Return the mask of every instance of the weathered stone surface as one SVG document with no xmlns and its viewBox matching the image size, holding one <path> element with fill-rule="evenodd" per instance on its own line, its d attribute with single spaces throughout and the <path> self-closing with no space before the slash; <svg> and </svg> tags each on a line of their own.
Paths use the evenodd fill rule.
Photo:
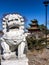
<svg viewBox="0 0 49 65">
<path fill-rule="evenodd" d="M 2 65 L 28 65 L 28 59 L 26 58 L 24 59 L 18 59 L 12 60 L 8 60 L 4 61 L 6 60 L 3 61 L 2 59 L 1 64 Z"/>
</svg>

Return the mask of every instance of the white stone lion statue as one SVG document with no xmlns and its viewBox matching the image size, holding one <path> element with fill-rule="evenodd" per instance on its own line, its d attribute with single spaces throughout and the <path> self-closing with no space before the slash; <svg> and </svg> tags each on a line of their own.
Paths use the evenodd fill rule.
<svg viewBox="0 0 49 65">
<path fill-rule="evenodd" d="M 1 39 L 2 41 L 1 42 L 1 46 L 3 50 L 3 56 L 2 54 L 3 59 L 6 59 L 4 60 L 9 59 L 10 59 L 12 55 L 16 55 L 15 50 L 18 49 L 18 52 L 16 51 L 18 54 L 18 56 L 16 57 L 21 58 L 25 57 L 24 51 L 26 43 L 24 42 L 26 42 L 26 38 L 24 37 L 26 37 L 24 31 L 24 19 L 21 15 L 17 14 L 8 14 L 4 16 L 3 21 L 3 31 L 4 33 Z"/>
</svg>

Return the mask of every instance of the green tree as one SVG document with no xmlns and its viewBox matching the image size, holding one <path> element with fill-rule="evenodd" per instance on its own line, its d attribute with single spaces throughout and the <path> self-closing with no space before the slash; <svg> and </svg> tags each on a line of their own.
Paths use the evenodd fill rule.
<svg viewBox="0 0 49 65">
<path fill-rule="evenodd" d="M 40 25 L 39 26 L 40 29 L 44 34 L 46 30 L 46 26 L 44 24 L 42 24 Z"/>
<path fill-rule="evenodd" d="M 28 49 L 40 49 L 45 47 L 45 45 L 41 43 L 44 43 L 45 42 L 45 38 L 36 39 L 33 35 L 29 35 L 31 36 L 27 36 L 26 38 L 28 45 Z"/>
</svg>

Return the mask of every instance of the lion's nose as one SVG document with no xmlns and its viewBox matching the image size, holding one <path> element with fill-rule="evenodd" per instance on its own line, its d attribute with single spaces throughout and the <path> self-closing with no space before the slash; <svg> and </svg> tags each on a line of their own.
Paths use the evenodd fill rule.
<svg viewBox="0 0 49 65">
<path fill-rule="evenodd" d="M 14 40 L 15 43 L 18 41 Z"/>
</svg>

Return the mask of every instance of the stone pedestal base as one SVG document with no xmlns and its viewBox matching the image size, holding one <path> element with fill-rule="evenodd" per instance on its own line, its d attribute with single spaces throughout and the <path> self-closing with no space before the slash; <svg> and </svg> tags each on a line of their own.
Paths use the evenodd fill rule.
<svg viewBox="0 0 49 65">
<path fill-rule="evenodd" d="M 17 59 L 13 60 L 3 60 L 1 61 L 1 65 L 28 65 L 28 59 Z"/>
</svg>

